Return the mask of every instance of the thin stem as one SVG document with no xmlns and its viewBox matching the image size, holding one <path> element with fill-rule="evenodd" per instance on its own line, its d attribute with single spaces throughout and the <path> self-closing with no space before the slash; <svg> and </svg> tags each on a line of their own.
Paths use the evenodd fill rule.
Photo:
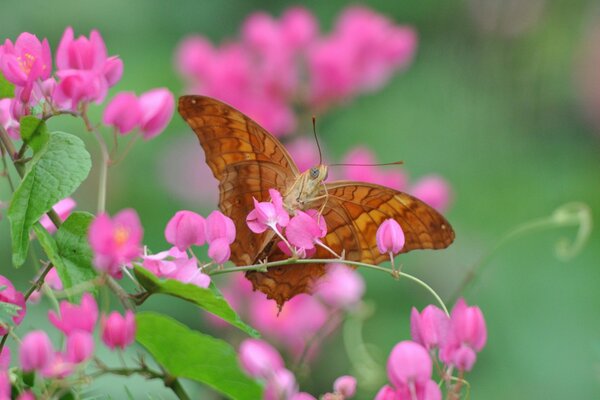
<svg viewBox="0 0 600 400">
<path fill-rule="evenodd" d="M 134 310 L 135 308 L 133 303 L 132 303 L 128 293 L 111 277 L 107 276 L 106 280 L 106 284 L 117 297 L 125 310 Z"/>
<path fill-rule="evenodd" d="M 99 173 L 98 192 L 97 207 L 98 213 L 104 212 L 106 207 L 106 197 L 108 168 L 110 161 L 110 155 L 105 141 L 101 134 L 92 124 L 87 114 L 87 106 L 84 106 L 81 115 L 87 131 L 94 134 L 99 146 L 101 155 L 101 163 Z"/>
<path fill-rule="evenodd" d="M 491 248 L 480 257 L 469 269 L 463 280 L 450 298 L 450 303 L 454 303 L 458 298 L 472 283 L 478 275 L 480 271 L 504 245 L 519 237 L 532 233 L 548 229 L 559 228 L 570 226 L 578 226 L 579 228 L 575 239 L 570 242 L 564 238 L 557 243 L 556 250 L 557 256 L 564 259 L 567 259 L 577 254 L 583 247 L 587 241 L 590 235 L 592 222 L 591 212 L 587 204 L 574 202 L 565 204 L 555 210 L 550 216 L 529 221 L 518 226 L 506 234 Z"/>
<path fill-rule="evenodd" d="M 217 275 L 226 273 L 246 271 L 264 271 L 269 268 L 286 265 L 320 263 L 328 264 L 333 263 L 340 263 L 367 268 L 386 273 L 394 277 L 399 276 L 412 281 L 416 283 L 428 291 L 435 299 L 446 314 L 449 315 L 447 308 L 441 298 L 431 287 L 421 280 L 409 274 L 403 272 L 393 271 L 387 268 L 375 265 L 350 260 L 328 259 L 300 259 L 290 258 L 290 259 L 238 267 L 224 268 L 208 272 L 209 275 Z"/>
</svg>

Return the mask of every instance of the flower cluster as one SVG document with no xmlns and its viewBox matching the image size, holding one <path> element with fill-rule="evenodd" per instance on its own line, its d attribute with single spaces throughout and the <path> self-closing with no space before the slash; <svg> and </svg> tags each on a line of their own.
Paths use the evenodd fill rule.
<svg viewBox="0 0 600 400">
<path fill-rule="evenodd" d="M 11 99 L 1 99 L 0 104 L 0 123 L 13 139 L 19 139 L 19 119 L 26 115 L 45 117 L 64 112 L 83 113 L 89 103 L 101 104 L 105 99 L 109 89 L 118 83 L 123 73 L 123 61 L 117 56 L 109 56 L 104 41 L 99 33 L 93 30 L 88 37 L 82 36 L 75 38 L 73 29 L 68 26 L 63 35 L 55 55 L 56 70 L 53 75 L 52 54 L 47 38 L 41 41 L 34 35 L 26 32 L 21 34 L 14 43 L 8 38 L 0 48 L 0 71 L 7 81 L 15 85 L 15 96 Z M 117 94 L 105 111 L 103 120 L 106 125 L 113 126 L 121 135 L 130 132 L 135 126 L 139 127 L 145 138 L 150 138 L 162 131 L 170 120 L 174 109 L 174 97 L 166 88 L 147 91 L 138 99 L 129 92 Z"/>
<path fill-rule="evenodd" d="M 446 367 L 446 371 L 439 371 L 443 379 L 448 382 L 448 391 L 457 395 L 462 385 L 460 381 L 454 385 L 450 384 L 449 375 L 454 368 L 458 369 L 461 375 L 471 370 L 476 359 L 476 353 L 482 350 L 486 343 L 487 333 L 484 317 L 478 306 L 468 306 L 464 300 L 460 299 L 454 307 L 449 317 L 440 309 L 432 305 L 427 306 L 420 314 L 414 307 L 411 316 L 411 333 L 413 341 L 404 341 L 397 344 L 393 349 L 388 360 L 387 370 L 389 379 L 392 384 L 384 386 L 376 396 L 376 400 L 441 400 L 441 392 L 436 382 L 432 380 L 433 358 L 438 357 Z"/>
<path fill-rule="evenodd" d="M 316 18 L 308 11 L 302 8 L 288 9 L 278 21 L 266 13 L 256 13 L 249 16 L 242 26 L 240 39 L 216 48 L 203 36 L 191 36 L 181 43 L 177 52 L 177 65 L 182 75 L 190 81 L 189 90 L 224 100 L 246 113 L 274 134 L 279 135 L 290 133 L 296 127 L 295 105 L 323 110 L 332 104 L 380 87 L 397 71 L 405 67 L 412 59 L 416 46 L 416 35 L 412 28 L 397 25 L 383 16 L 363 7 L 351 7 L 342 12 L 330 34 L 321 36 Z"/>
<path fill-rule="evenodd" d="M 47 333 L 40 330 L 29 331 L 24 337 L 19 347 L 19 363 L 24 372 L 37 371 L 45 378 L 54 379 L 64 379 L 71 375 L 77 367 L 84 364 L 92 358 L 94 351 L 94 341 L 93 334 L 98 318 L 98 306 L 93 296 L 85 292 L 79 305 L 64 301 L 60 303 L 60 314 L 49 310 L 48 317 L 49 321 L 65 336 L 65 349 L 61 351 L 56 351 Z M 101 337 L 104 344 L 111 349 L 123 349 L 133 343 L 135 335 L 135 322 L 132 311 L 128 311 L 124 317 L 117 312 L 113 312 L 108 316 L 101 316 Z"/>
<path fill-rule="evenodd" d="M 0 274 L 0 302 L 10 304 L 15 306 L 18 308 L 15 314 L 12 318 L 12 322 L 16 325 L 19 325 L 25 316 L 26 311 L 26 307 L 24 295 L 19 291 L 16 290 L 11 281 Z M 0 321 L 0 335 L 4 335 L 8 333 L 7 321 Z"/>
<path fill-rule="evenodd" d="M 283 359 L 276 349 L 264 341 L 256 339 L 246 339 L 241 344 L 239 350 L 239 359 L 242 366 L 248 375 L 266 382 L 263 400 L 316 400 L 316 398 L 308 393 L 299 391 L 297 382 L 293 373 L 286 368 Z M 343 376 L 334 381 L 334 392 L 325 394 L 322 398 L 326 400 L 342 400 L 352 398 L 356 391 L 356 379 L 351 376 Z"/>
</svg>

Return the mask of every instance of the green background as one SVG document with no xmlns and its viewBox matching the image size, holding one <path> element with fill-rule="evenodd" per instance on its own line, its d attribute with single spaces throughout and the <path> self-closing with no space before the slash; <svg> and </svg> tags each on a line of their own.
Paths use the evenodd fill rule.
<svg viewBox="0 0 600 400">
<path fill-rule="evenodd" d="M 436 171 L 451 183 L 455 198 L 447 215 L 458 235 L 455 243 L 447 251 L 412 254 L 400 258 L 406 271 L 420 277 L 448 298 L 468 269 L 516 225 L 551 214 L 559 205 L 576 200 L 587 203 L 596 218 L 600 209 L 600 134 L 584 118 L 581 87 L 600 86 L 600 68 L 591 59 L 594 50 L 600 53 L 600 37 L 591 42 L 593 30 L 600 27 L 600 7 L 592 1 L 495 0 L 451 1 L 416 0 L 399 2 L 380 1 L 364 3 L 400 23 L 412 24 L 420 35 L 416 61 L 379 92 L 357 98 L 322 117 L 319 135 L 332 156 L 338 159 L 355 145 L 368 144 L 382 161 L 402 159 L 413 180 Z M 576 228 L 560 228 L 523 236 L 501 247 L 486 265 L 475 286 L 464 294 L 469 303 L 481 306 L 488 325 L 488 344 L 479 357 L 473 372 L 468 375 L 474 399 L 540 398 L 553 399 L 600 397 L 600 290 L 600 236 L 595 229 L 582 253 L 565 263 L 553 255 L 556 242 L 564 236 L 574 239 Z M 174 68 L 173 52 L 184 35 L 198 32 L 217 42 L 236 35 L 243 20 L 250 12 L 261 9 L 276 15 L 293 3 L 246 1 L 28 1 L 4 0 L 0 5 L 0 36 L 13 39 L 24 30 L 49 39 L 54 50 L 66 26 L 73 26 L 77 35 L 98 29 L 106 41 L 109 53 L 122 56 L 126 73 L 114 90 L 132 90 L 140 93 L 153 87 L 166 86 L 179 95 L 184 86 Z M 109 212 L 132 206 L 139 211 L 145 230 L 145 243 L 155 250 L 166 246 L 161 232 L 170 215 L 183 208 L 204 212 L 212 207 L 178 199 L 164 188 L 165 157 L 173 141 L 190 141 L 191 132 L 177 115 L 165 133 L 150 142 L 138 143 L 124 162 L 109 170 Z M 366 298 L 376 309 L 365 325 L 365 339 L 374 345 L 382 363 L 394 344 L 409 337 L 409 315 L 412 305 L 421 308 L 432 301 L 422 289 L 406 281 L 397 282 L 368 270 Z M 329 340 L 309 379 L 302 380 L 301 388 L 315 394 L 327 391 L 336 377 L 351 372 L 340 340 Z M 24 288 L 32 270 L 27 266 L 16 272 L 11 269 L 7 220 L 0 221 L 0 269 Z M 128 383 L 134 393 L 149 393 L 155 398 L 173 397 L 156 382 L 151 385 L 139 379 L 109 385 L 104 378 L 97 391 L 109 390 L 116 399 L 125 394 L 121 385 Z M 348 4 L 337 1 L 302 3 L 316 14 L 323 30 L 328 31 L 338 13 Z M 192 307 L 173 306 L 158 299 L 148 304 L 202 330 L 202 320 Z M 97 175 L 95 170 L 76 196 L 80 209 L 94 211 Z M 96 162 L 98 153 L 79 125 L 66 117 L 50 126 L 78 134 L 88 142 Z M 488 29 L 477 23 L 475 4 L 488 6 Z M 38 326 L 45 317 L 39 308 L 25 320 L 25 326 Z M 585 77 L 580 74 L 587 61 L 597 73 Z M 2 181 L 0 201 L 8 197 L 7 187 Z M 373 392 L 361 392 L 358 398 L 368 398 Z M 202 153 L 198 147 L 198 165 L 202 164 Z M 97 121 L 101 108 L 94 109 Z"/>
</svg>

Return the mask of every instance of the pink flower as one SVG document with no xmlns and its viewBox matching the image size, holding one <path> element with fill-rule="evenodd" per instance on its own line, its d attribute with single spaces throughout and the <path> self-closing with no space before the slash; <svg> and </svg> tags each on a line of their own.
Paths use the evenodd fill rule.
<svg viewBox="0 0 600 400">
<path fill-rule="evenodd" d="M 356 392 L 357 381 L 355 377 L 349 375 L 345 375 L 338 378 L 334 381 L 334 391 L 339 394 L 340 394 L 345 398 L 349 398 L 353 397 Z"/>
<path fill-rule="evenodd" d="M 67 361 L 77 364 L 81 363 L 90 359 L 93 354 L 94 348 L 94 339 L 91 333 L 81 330 L 77 330 L 67 335 L 66 350 L 66 357 Z"/>
<path fill-rule="evenodd" d="M 202 288 L 208 288 L 210 284 L 211 280 L 209 275 L 203 273 L 199 267 L 198 269 L 197 260 L 194 258 L 190 258 L 184 262 L 179 264 L 176 270 L 169 274 L 168 277 L 179 281 L 185 283 L 190 283 Z"/>
<path fill-rule="evenodd" d="M 397 390 L 392 387 L 388 385 L 384 385 L 379 391 L 376 395 L 374 400 L 400 400 L 400 398 L 397 392 Z"/>
<path fill-rule="evenodd" d="M 20 364 L 23 370 L 27 372 L 35 370 L 40 371 L 47 367 L 52 362 L 54 350 L 47 334 L 39 329 L 26 334 L 19 347 L 19 354 Z"/>
<path fill-rule="evenodd" d="M 120 92 L 109 102 L 104 111 L 102 120 L 105 125 L 110 126 L 114 126 L 117 131 L 122 135 L 129 133 L 137 126 L 138 126 L 141 120 L 141 110 L 139 102 L 137 98 L 133 92 Z"/>
<path fill-rule="evenodd" d="M 104 316 L 101 319 L 101 337 L 104 344 L 112 350 L 119 348 L 122 350 L 134 342 L 135 338 L 135 332 L 136 328 L 135 321 L 135 316 L 131 310 L 127 310 L 124 317 L 117 312 L 112 312 L 108 317 Z"/>
<path fill-rule="evenodd" d="M 10 348 L 4 346 L 0 354 L 0 370 L 9 368 L 11 359 L 11 353 Z"/>
<path fill-rule="evenodd" d="M 282 227 L 286 227 L 290 220 L 289 215 L 283 207 L 283 202 L 281 194 L 276 189 L 269 189 L 269 193 L 271 197 L 271 202 L 259 202 L 255 199 L 253 199 L 255 208 L 247 215 L 246 221 L 251 231 L 255 233 L 261 233 L 270 228 L 279 233 Z"/>
<path fill-rule="evenodd" d="M 140 96 L 139 101 L 141 112 L 141 130 L 145 139 L 149 139 L 157 135 L 164 130 L 171 119 L 174 111 L 175 102 L 173 94 L 167 88 L 157 88 L 144 93 Z"/>
<path fill-rule="evenodd" d="M 247 305 L 250 323 L 268 338 L 280 344 L 295 356 L 299 356 L 304 350 L 307 343 L 324 325 L 328 318 L 328 312 L 325 306 L 318 301 L 313 296 L 305 295 L 298 295 L 289 300 L 280 311 L 276 303 L 268 299 L 262 294 L 255 293 L 246 296 L 241 299 Z M 309 357 L 315 355 L 318 347 L 314 346 Z"/>
<path fill-rule="evenodd" d="M 165 237 L 167 241 L 177 247 L 179 250 L 184 251 L 193 245 L 201 246 L 206 242 L 205 227 L 205 219 L 201 216 L 191 211 L 182 210 L 184 211 L 179 211 L 168 221 L 165 231 Z"/>
<path fill-rule="evenodd" d="M 61 220 L 62 221 L 66 220 L 76 206 L 76 203 L 72 198 L 68 197 L 61 200 L 53 206 L 53 209 L 58 215 Z M 54 233 L 56 230 L 56 226 L 45 213 L 40 220 L 41 225 L 50 233 Z"/>
<path fill-rule="evenodd" d="M 291 397 L 290 400 L 317 400 L 316 397 L 315 397 L 310 394 L 306 392 L 298 392 Z"/>
<path fill-rule="evenodd" d="M 360 301 L 365 289 L 364 279 L 354 270 L 342 264 L 333 264 L 328 267 L 328 271 L 325 277 L 320 279 L 315 295 L 332 308 L 347 309 L 351 309 Z"/>
<path fill-rule="evenodd" d="M 121 79 L 123 72 L 124 67 L 121 59 L 116 56 L 112 56 L 107 59 L 104 65 L 103 70 L 103 75 L 107 82 L 109 87 L 113 86 Z"/>
<path fill-rule="evenodd" d="M 314 42 L 318 33 L 318 24 L 313 14 L 306 9 L 299 7 L 293 7 L 286 10 L 282 16 L 280 25 L 282 33 L 283 41 L 286 45 L 293 49 L 300 49 L 305 48 L 309 45 Z"/>
<path fill-rule="evenodd" d="M 42 369 L 41 374 L 43 377 L 53 379 L 63 379 L 69 376 L 73 371 L 75 366 L 72 362 L 68 361 L 66 355 L 60 352 L 55 352 L 50 363 L 46 365 L 46 367 Z"/>
<path fill-rule="evenodd" d="M 117 214 L 111 219 L 107 214 L 103 213 L 97 216 L 91 224 L 88 233 L 88 239 L 91 247 L 94 253 L 94 264 L 96 268 L 118 279 L 123 275 L 119 266 L 129 263 L 138 257 L 141 253 L 141 243 L 143 232 L 137 213 L 131 209 L 126 209 Z"/>
<path fill-rule="evenodd" d="M 98 104 L 104 101 L 109 88 L 106 80 L 102 75 L 95 71 L 83 70 L 72 70 L 61 70 L 56 73 L 59 78 L 58 84 L 54 93 L 54 99 L 57 104 L 67 109 L 76 110 L 80 103 L 85 102 L 94 102 Z"/>
<path fill-rule="evenodd" d="M 221 264 L 228 260 L 230 256 L 230 245 L 235 240 L 236 230 L 234 222 L 228 217 L 223 214 L 219 211 L 215 210 L 207 217 L 205 227 L 206 239 L 209 245 L 208 254 L 211 259 L 217 264 Z"/>
<path fill-rule="evenodd" d="M 12 104 L 14 100 L 9 98 L 0 99 L 0 124 L 7 132 L 11 138 L 16 140 L 20 139 L 19 124 L 18 119 L 14 118 L 11 112 Z"/>
<path fill-rule="evenodd" d="M 316 243 L 320 243 L 319 239 L 325 237 L 327 230 L 325 219 L 319 216 L 315 210 L 306 211 L 308 212 L 297 211 L 295 216 L 291 218 L 286 229 L 286 237 L 292 245 L 300 249 L 309 250 L 313 249 Z"/>
<path fill-rule="evenodd" d="M 60 318 L 53 309 L 48 312 L 48 319 L 54 326 L 67 336 L 76 331 L 81 331 L 93 333 L 96 322 L 98 318 L 98 306 L 92 294 L 88 293 L 83 294 L 80 305 L 76 305 L 66 301 L 60 302 Z"/>
<path fill-rule="evenodd" d="M 476 353 L 482 350 L 486 343 L 487 339 L 487 331 L 485 321 L 482 313 L 479 307 L 473 306 L 468 306 L 463 298 L 459 299 L 451 312 L 450 323 L 450 329 L 447 340 L 442 345 L 439 356 L 442 361 L 447 364 L 456 366 L 459 370 L 470 371 L 476 360 Z"/>
<path fill-rule="evenodd" d="M 412 195 L 418 198 L 434 208 L 440 211 L 446 210 L 450 202 L 451 194 L 451 190 L 449 184 L 442 178 L 438 176 L 432 175 L 423 178 L 414 185 L 410 191 Z"/>
<path fill-rule="evenodd" d="M 28 101 L 35 81 L 39 79 L 46 79 L 50 77 L 52 66 L 51 54 L 49 44 L 45 38 L 41 43 L 35 35 L 25 32 L 21 33 L 14 44 L 8 38 L 2 48 L 0 62 L 0 69 L 6 79 L 16 85 L 24 88 L 20 96 L 20 100 L 24 102 Z"/>
<path fill-rule="evenodd" d="M 19 325 L 23 319 L 25 315 L 26 311 L 26 307 L 25 300 L 23 294 L 15 289 L 11 281 L 4 277 L 5 276 L 0 275 L 0 297 L 0 302 L 8 303 L 20 307 L 15 316 L 12 317 L 13 322 L 15 325 Z M 0 324 L 0 335 L 4 335 L 8 333 L 8 329 L 4 324 Z"/>
<path fill-rule="evenodd" d="M 449 319 L 442 310 L 432 305 L 429 305 L 424 308 L 421 314 L 413 306 L 411 314 L 411 335 L 413 340 L 429 350 L 440 346 L 445 339 L 447 335 L 449 327 Z"/>
<path fill-rule="evenodd" d="M 379 251 L 383 254 L 388 253 L 395 254 L 401 251 L 405 243 L 405 238 L 404 233 L 398 222 L 392 219 L 386 219 L 379 227 L 376 233 L 376 241 Z"/>
<path fill-rule="evenodd" d="M 402 341 L 395 346 L 390 354 L 387 365 L 388 376 L 393 385 L 397 388 L 401 388 L 410 384 L 424 384 L 431 378 L 432 370 L 432 361 L 426 349 L 417 343 L 410 341 Z"/>
<path fill-rule="evenodd" d="M 176 248 L 177 247 L 172 247 L 170 250 L 161 252 L 153 255 L 146 255 L 142 256 L 143 261 L 142 266 L 154 274 L 159 277 L 164 277 L 174 272 L 178 267 L 178 261 L 183 260 L 188 261 L 187 253 Z"/>
<path fill-rule="evenodd" d="M 263 395 L 263 400 L 276 400 L 289 399 L 297 393 L 298 389 L 295 377 L 292 372 L 286 369 L 279 369 L 274 371 L 267 383 Z"/>
<path fill-rule="evenodd" d="M 244 370 L 252 377 L 267 379 L 276 371 L 284 368 L 284 362 L 278 351 L 265 341 L 257 339 L 246 339 L 241 344 L 239 350 L 239 360 Z"/>
</svg>

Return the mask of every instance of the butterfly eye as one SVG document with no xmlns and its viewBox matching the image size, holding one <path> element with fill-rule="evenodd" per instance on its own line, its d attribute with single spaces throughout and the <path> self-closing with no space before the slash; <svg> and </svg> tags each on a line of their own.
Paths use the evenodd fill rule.
<svg viewBox="0 0 600 400">
<path fill-rule="evenodd" d="M 318 168 L 314 167 L 310 169 L 310 177 L 313 179 L 317 179 L 319 175 L 319 171 Z"/>
</svg>

